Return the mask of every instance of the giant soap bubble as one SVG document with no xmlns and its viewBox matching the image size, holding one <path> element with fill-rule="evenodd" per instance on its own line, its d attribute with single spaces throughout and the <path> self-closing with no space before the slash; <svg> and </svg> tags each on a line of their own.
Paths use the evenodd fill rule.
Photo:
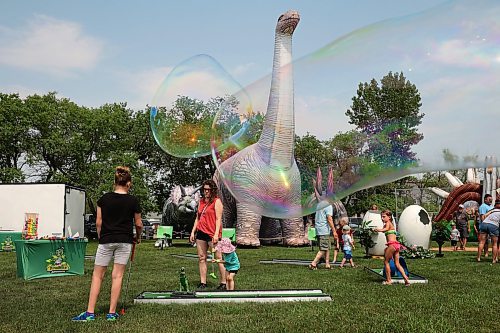
<svg viewBox="0 0 500 333">
<path fill-rule="evenodd" d="M 181 63 L 170 72 L 158 89 L 152 101 L 150 117 L 150 124 L 156 141 L 163 150 L 176 157 L 196 157 L 210 154 L 210 140 L 222 136 L 226 139 L 236 141 L 241 132 L 239 119 L 226 119 L 227 126 L 223 132 L 212 133 L 212 123 L 216 113 L 222 106 L 230 109 L 236 106 L 246 108 L 250 113 L 251 107 L 249 99 L 242 88 L 222 67 L 215 59 L 206 55 L 197 55 Z M 237 101 L 229 96 L 239 91 Z"/>
<path fill-rule="evenodd" d="M 315 154 L 314 139 L 308 152 L 294 152 L 300 172 L 300 203 L 267 200 L 271 190 L 266 187 L 253 187 L 247 183 L 247 178 L 238 176 L 228 168 L 221 174 L 225 184 L 238 201 L 243 202 L 262 215 L 285 218 L 309 214 L 333 201 L 365 188 L 382 184 L 419 172 L 484 167 L 495 162 L 487 156 L 500 155 L 500 149 L 496 141 L 500 114 L 500 23 L 500 3 L 496 1 L 453 1 L 417 14 L 384 21 L 355 31 L 293 63 L 295 106 L 295 132 L 304 139 L 311 139 L 308 132 L 322 140 L 335 138 L 323 146 L 331 146 L 327 153 Z M 214 130 L 218 133 L 236 125 L 224 119 L 240 119 L 239 129 L 244 128 L 239 145 L 231 142 L 231 136 L 220 136 L 214 139 L 213 154 L 216 164 L 223 169 L 227 159 L 245 149 L 241 142 L 250 144 L 258 139 L 260 116 L 266 112 L 269 95 L 270 77 L 265 77 L 233 95 L 236 100 L 248 94 L 254 106 L 250 115 L 244 107 L 222 108 L 214 122 Z M 408 100 L 408 80 L 419 90 L 421 106 L 414 118 L 398 114 Z M 285 189 L 298 180 L 288 179 L 283 167 L 265 168 L 277 182 L 273 190 Z M 373 108 L 377 111 L 368 117 L 357 119 L 364 129 L 355 131 L 346 112 L 354 104 L 356 110 Z M 371 98 L 370 94 L 393 96 L 390 103 L 374 103 L 368 106 L 365 102 Z M 276 135 L 287 129 L 290 124 L 279 123 L 275 130 Z M 368 82 L 363 94 L 357 95 L 358 84 Z M 230 147 L 230 153 L 222 151 L 222 147 Z M 391 73 L 392 79 L 380 82 Z M 291 147 L 277 147 L 285 150 Z"/>
</svg>

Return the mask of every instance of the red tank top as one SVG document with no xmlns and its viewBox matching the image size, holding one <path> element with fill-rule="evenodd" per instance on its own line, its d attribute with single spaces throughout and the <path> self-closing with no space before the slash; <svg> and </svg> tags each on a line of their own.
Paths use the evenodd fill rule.
<svg viewBox="0 0 500 333">
<path fill-rule="evenodd" d="M 334 231 L 336 232 L 339 243 L 339 245 L 343 245 L 342 234 L 343 236 L 342 228 L 339 228 Z"/>
<path fill-rule="evenodd" d="M 213 237 L 215 233 L 216 227 L 216 219 L 215 204 L 218 199 L 217 196 L 212 202 L 206 203 L 204 199 L 201 200 L 198 207 L 198 222 L 197 229 L 207 234 L 211 237 Z M 222 235 L 222 227 L 220 227 L 219 234 L 220 239 Z"/>
</svg>

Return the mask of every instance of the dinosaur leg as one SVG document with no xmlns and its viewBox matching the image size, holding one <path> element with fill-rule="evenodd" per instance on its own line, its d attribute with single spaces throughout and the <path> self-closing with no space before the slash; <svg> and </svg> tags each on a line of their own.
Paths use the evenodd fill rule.
<svg viewBox="0 0 500 333">
<path fill-rule="evenodd" d="M 236 218 L 236 202 L 231 194 L 222 181 L 218 172 L 216 172 L 213 179 L 217 183 L 218 189 L 218 194 L 223 204 L 223 208 L 222 225 L 225 228 L 232 228 L 235 226 Z"/>
<path fill-rule="evenodd" d="M 262 219 L 261 226 L 259 233 L 260 240 L 263 245 L 268 245 L 277 244 L 282 242 L 282 236 L 281 223 L 280 219 L 274 218 L 264 217 L 263 215 Z"/>
<path fill-rule="evenodd" d="M 289 219 L 284 219 L 282 222 L 282 226 L 284 241 L 284 245 L 293 246 L 299 246 L 308 245 L 309 243 L 306 235 L 304 223 L 302 216 L 297 218 Z"/>
<path fill-rule="evenodd" d="M 237 245 L 252 246 L 256 247 L 261 245 L 258 237 L 261 223 L 261 215 L 257 214 L 252 211 L 244 204 L 236 202 L 237 210 L 236 233 L 237 241 Z"/>
<path fill-rule="evenodd" d="M 226 199 L 225 201 L 224 199 L 223 204 L 222 227 L 226 228 L 233 228 L 235 224 L 236 220 L 236 205 L 233 203 L 229 203 Z"/>
</svg>

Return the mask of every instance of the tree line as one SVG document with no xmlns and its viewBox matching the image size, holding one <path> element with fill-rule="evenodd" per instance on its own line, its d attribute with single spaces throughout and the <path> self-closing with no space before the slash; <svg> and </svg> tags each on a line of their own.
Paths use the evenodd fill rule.
<svg viewBox="0 0 500 333">
<path fill-rule="evenodd" d="M 177 158 L 164 152 L 156 143 L 150 127 L 150 108 L 146 107 L 142 110 L 132 110 L 124 103 L 111 103 L 96 107 L 80 106 L 66 98 L 57 98 L 55 91 L 44 95 L 33 95 L 22 98 L 17 94 L 0 94 L 0 183 L 36 182 L 55 183 L 65 183 L 84 188 L 87 194 L 87 209 L 91 214 L 95 209 L 95 203 L 103 193 L 112 189 L 114 168 L 118 165 L 128 165 L 133 173 L 133 194 L 139 196 L 144 212 L 159 212 L 174 185 L 197 185 L 214 174 L 215 167 L 211 156 L 192 158 Z M 403 73 L 390 73 L 379 82 L 374 79 L 367 83 L 360 83 L 346 115 L 355 129 L 346 132 L 332 133 L 332 139 L 320 140 L 310 133 L 295 139 L 295 157 L 298 163 L 306 164 L 310 170 L 330 164 L 338 176 L 352 171 L 359 163 L 380 165 L 384 163 L 395 165 L 416 162 L 411 148 L 424 137 L 417 128 L 425 114 L 420 113 L 420 95 L 416 87 L 404 77 Z M 365 211 L 373 203 L 390 209 L 394 207 L 394 189 L 415 186 L 438 186 L 444 182 L 441 178 L 430 175 L 419 180 L 410 177 L 388 184 L 356 192 L 343 199 L 344 203 L 351 214 Z M 201 103 L 180 95 L 177 105 L 188 105 Z M 183 110 L 184 117 L 194 118 Z"/>
</svg>

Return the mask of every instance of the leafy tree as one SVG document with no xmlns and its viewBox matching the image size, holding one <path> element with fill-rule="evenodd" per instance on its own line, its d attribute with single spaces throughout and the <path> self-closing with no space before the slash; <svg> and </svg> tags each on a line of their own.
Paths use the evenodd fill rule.
<svg viewBox="0 0 500 333">
<path fill-rule="evenodd" d="M 152 203 L 147 184 L 149 172 L 145 166 L 140 163 L 137 152 L 133 149 L 139 147 L 134 136 L 132 111 L 126 108 L 126 103 L 106 104 L 98 108 L 92 109 L 81 107 L 67 99 L 57 99 L 55 92 L 43 96 L 35 95 L 25 98 L 25 106 L 28 113 L 32 115 L 32 121 L 30 129 L 32 149 L 30 160 L 31 178 L 44 182 L 57 182 L 66 183 L 85 188 L 87 193 L 88 207 L 92 213 L 95 209 L 95 204 L 98 198 L 106 191 L 112 190 L 114 168 L 118 165 L 126 165 L 130 167 L 133 173 L 134 186 L 133 191 L 139 198 L 146 213 L 155 207 Z"/>
<path fill-rule="evenodd" d="M 1 128 L 0 133 L 0 182 L 17 182 L 25 180 L 23 169 L 28 164 L 28 155 L 31 149 L 30 140 L 29 140 L 31 121 L 31 114 L 28 112 L 18 94 L 4 94 L 0 93 L 0 124 Z"/>
<path fill-rule="evenodd" d="M 211 146 L 210 145 L 212 138 L 221 139 L 232 135 L 231 131 L 237 128 L 240 122 L 237 110 L 238 102 L 234 97 L 216 97 L 212 98 L 206 102 L 186 96 L 178 96 L 170 108 L 163 106 L 155 110 L 154 122 L 152 125 L 155 131 L 155 136 L 157 141 L 164 150 L 168 153 L 178 157 L 201 156 L 209 154 Z M 212 126 L 216 115 L 218 115 L 217 126 Z"/>
<path fill-rule="evenodd" d="M 84 150 L 86 143 L 82 137 L 83 122 L 84 115 L 81 108 L 67 99 L 57 99 L 54 93 L 50 93 L 44 96 L 35 95 L 27 97 L 25 101 L 26 108 L 31 115 L 33 120 L 31 128 L 32 135 L 31 139 L 34 147 L 32 161 L 36 176 L 40 177 L 43 182 L 67 182 L 72 178 L 72 174 L 81 170 L 77 167 L 84 163 L 81 152 Z"/>
<path fill-rule="evenodd" d="M 0 181 L 25 181 L 62 182 L 85 188 L 88 200 L 88 209 L 93 212 L 96 201 L 104 192 L 112 190 L 114 169 L 118 165 L 128 165 L 133 173 L 133 193 L 140 198 L 144 213 L 160 210 L 174 185 L 198 185 L 205 179 L 211 178 L 216 169 L 211 156 L 196 158 L 177 158 L 163 152 L 156 143 L 150 127 L 150 109 L 135 112 L 128 109 L 126 103 L 112 103 L 93 108 L 80 106 L 67 99 L 57 98 L 55 92 L 43 96 L 35 95 L 22 99 L 17 95 L 0 94 L 0 146 L 2 153 L 0 160 Z M 316 169 L 320 166 L 325 176 L 329 166 L 334 166 L 337 191 L 357 180 L 360 170 L 364 172 L 378 172 L 381 166 L 371 162 L 376 158 L 375 149 L 366 150 L 368 133 L 358 130 L 343 133 L 339 133 L 329 140 L 321 141 L 309 133 L 302 137 L 296 137 L 295 154 L 300 168 L 310 170 L 306 178 L 314 176 Z M 259 138 L 264 116 L 259 113 L 247 113 L 246 127 L 241 131 L 240 115 L 236 112 L 237 102 L 218 98 L 205 103 L 180 96 L 172 115 L 163 117 L 179 124 L 189 122 L 201 124 L 204 129 L 212 126 L 213 118 L 222 107 L 226 109 L 218 121 L 220 133 L 214 137 L 223 138 L 222 143 L 237 140 L 245 146 L 256 142 Z M 385 208 L 394 209 L 394 187 L 407 186 L 401 181 L 396 185 L 385 185 L 360 191 L 350 195 L 343 201 L 351 214 L 363 212 L 373 203 Z M 230 157 L 232 153 L 229 148 L 221 160 Z M 383 136 L 388 134 L 382 130 L 379 135 Z"/>
<path fill-rule="evenodd" d="M 354 172 L 361 161 L 360 157 L 362 152 L 365 139 L 365 135 L 359 132 L 353 130 L 345 133 L 338 133 L 331 139 L 325 142 L 326 145 L 331 154 L 331 164 L 336 172 L 338 177 L 344 179 L 348 183 L 354 175 Z"/>
<path fill-rule="evenodd" d="M 151 194 L 155 204 L 155 211 L 160 211 L 169 195 L 172 188 L 176 185 L 200 185 L 203 180 L 211 178 L 216 169 L 211 156 L 207 156 L 195 158 L 181 158 L 170 155 L 163 151 L 157 143 L 156 143 L 149 125 L 150 111 L 147 110 L 143 112 L 139 112 L 134 115 L 134 131 L 137 138 L 134 150 L 138 152 L 139 159 L 150 172 L 151 176 L 148 181 Z"/>
<path fill-rule="evenodd" d="M 307 169 L 314 173 L 318 167 L 324 167 L 328 165 L 329 161 L 331 161 L 330 152 L 326 148 L 324 143 L 316 138 L 314 135 L 307 133 L 304 137 L 296 136 L 295 139 L 295 159 L 298 165 L 307 166 Z"/>
<path fill-rule="evenodd" d="M 366 153 L 370 161 L 382 166 L 403 167 L 416 161 L 415 154 L 411 151 L 411 147 L 423 139 L 423 135 L 416 130 L 424 115 L 420 113 L 421 101 L 420 95 L 415 85 L 405 79 L 403 73 L 390 73 L 381 79 L 381 86 L 374 78 L 368 83 L 359 83 L 357 95 L 352 98 L 353 104 L 345 113 L 350 119 L 349 123 L 355 125 L 357 129 L 367 136 L 367 148 Z"/>
<path fill-rule="evenodd" d="M 349 215 L 354 215 L 364 213 L 375 203 L 380 209 L 388 209 L 395 213 L 396 206 L 394 192 L 394 188 L 400 188 L 406 186 L 403 180 L 386 184 L 361 190 L 354 193 L 347 198 L 345 204 L 348 211 Z"/>
<path fill-rule="evenodd" d="M 264 118 L 262 114 L 249 111 L 243 114 L 238 113 L 238 101 L 233 97 L 216 97 L 205 102 L 185 96 L 179 96 L 170 108 L 162 108 L 155 110 L 153 126 L 156 132 L 155 138 L 147 125 L 151 110 L 136 115 L 136 123 L 139 128 L 140 136 L 143 140 L 137 150 L 142 152 L 140 158 L 154 175 L 150 181 L 150 187 L 158 207 L 162 207 L 172 188 L 176 185 L 200 185 L 203 180 L 211 178 L 215 172 L 216 168 L 211 155 L 194 158 L 179 158 L 169 154 L 185 156 L 185 152 L 199 150 L 209 152 L 211 140 L 219 149 L 218 158 L 220 163 L 235 154 L 240 149 L 256 142 L 260 135 Z M 155 140 L 168 148 L 166 153 L 161 150 Z M 246 120 L 242 125 L 241 116 L 245 116 Z M 217 115 L 217 121 L 213 122 Z"/>
<path fill-rule="evenodd" d="M 332 139 L 326 140 L 321 142 L 324 156 L 322 160 L 316 161 L 324 166 L 323 171 L 332 166 L 334 173 L 334 193 L 338 193 L 344 190 L 358 180 L 359 176 L 357 173 L 358 166 L 362 163 L 361 151 L 362 153 L 364 135 L 354 130 L 345 133 L 339 132 Z M 345 199 L 341 200 L 347 208 L 353 195 L 348 195 Z M 308 159 L 304 159 L 304 163 L 309 163 Z"/>
</svg>

